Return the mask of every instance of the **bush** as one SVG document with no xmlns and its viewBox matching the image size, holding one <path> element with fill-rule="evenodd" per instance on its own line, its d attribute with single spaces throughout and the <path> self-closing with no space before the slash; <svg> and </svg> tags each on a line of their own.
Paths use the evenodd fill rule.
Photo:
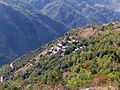
<svg viewBox="0 0 120 90">
<path fill-rule="evenodd" d="M 58 71 L 53 70 L 49 71 L 49 72 L 46 77 L 47 81 L 47 84 L 51 85 L 55 85 L 59 83 L 61 79 L 60 73 L 56 72 Z"/>
</svg>

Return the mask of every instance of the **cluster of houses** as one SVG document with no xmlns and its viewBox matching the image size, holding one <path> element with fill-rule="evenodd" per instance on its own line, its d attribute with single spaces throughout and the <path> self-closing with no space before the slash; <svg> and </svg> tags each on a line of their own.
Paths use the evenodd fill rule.
<svg viewBox="0 0 120 90">
<path fill-rule="evenodd" d="M 62 52 L 61 56 L 62 55 L 63 55 L 66 50 L 67 47 L 71 44 L 76 44 L 76 46 L 79 42 L 79 40 L 78 40 L 73 37 L 65 37 L 61 40 L 57 42 L 59 43 L 55 44 L 54 43 L 51 47 L 46 49 L 44 53 L 44 54 L 48 54 L 48 55 L 52 54 L 53 55 L 59 52 Z M 83 46 L 76 48 L 74 52 L 78 51 L 83 48 L 85 47 Z"/>
</svg>

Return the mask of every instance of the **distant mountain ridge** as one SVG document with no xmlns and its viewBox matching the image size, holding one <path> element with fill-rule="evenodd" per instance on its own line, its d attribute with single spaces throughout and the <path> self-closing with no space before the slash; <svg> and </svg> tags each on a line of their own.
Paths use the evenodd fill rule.
<svg viewBox="0 0 120 90">
<path fill-rule="evenodd" d="M 120 13 L 115 12 L 114 10 L 110 9 L 105 6 L 102 7 L 102 4 L 96 3 L 92 2 L 94 1 L 84 0 L 53 0 L 55 1 L 51 2 L 48 4 L 42 9 L 41 10 L 42 13 L 52 18 L 53 19 L 58 20 L 62 22 L 71 27 L 72 27 L 76 28 L 74 27 L 82 26 L 87 24 L 96 23 L 106 23 L 114 21 L 120 20 L 119 15 L 120 17 Z"/>
<path fill-rule="evenodd" d="M 23 5 L 28 4 L 30 4 L 28 5 L 36 8 L 40 10 L 41 9 L 48 4 L 52 2 L 54 2 L 58 1 L 63 2 L 67 0 L 0 0 L 3 1 L 10 3 L 15 4 L 19 2 L 19 4 L 22 4 L 20 5 L 25 4 Z M 120 0 L 101 0 L 103 1 L 99 0 L 71 0 L 72 2 L 75 1 L 79 2 L 83 2 L 94 3 L 92 2 L 104 5 L 106 8 L 110 8 L 114 10 L 119 12 L 120 2 Z"/>
<path fill-rule="evenodd" d="M 110 22 L 119 21 L 120 19 L 119 6 L 120 8 L 120 1 L 118 0 L 86 0 L 16 0 L 18 1 L 14 0 L 8 1 L 10 0 L 5 0 L 5 1 L 16 4 L 14 3 L 21 2 L 18 4 L 20 4 L 19 6 L 25 5 L 25 8 L 27 4 L 36 10 L 40 11 L 43 14 L 48 16 L 53 19 L 61 22 L 65 24 L 70 27 L 74 28 L 88 24 L 97 23 L 106 23 Z M 15 2 L 12 2 L 13 1 Z"/>
</svg>

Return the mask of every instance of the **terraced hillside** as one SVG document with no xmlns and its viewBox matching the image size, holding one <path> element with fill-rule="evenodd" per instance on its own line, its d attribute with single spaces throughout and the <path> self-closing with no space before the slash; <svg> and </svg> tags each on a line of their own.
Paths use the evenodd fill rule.
<svg viewBox="0 0 120 90">
<path fill-rule="evenodd" d="M 21 57 L 17 59 L 13 62 L 0 68 L 1 77 L 1 81 L 0 86 L 1 86 L 1 90 L 11 90 L 9 89 L 16 90 L 69 90 L 83 90 L 93 89 L 96 90 L 118 90 L 120 87 L 120 22 L 116 22 L 114 23 L 107 24 L 101 25 L 95 25 L 95 24 L 80 28 L 78 28 L 67 33 L 62 37 L 46 45 L 45 45 L 39 49 Z"/>
</svg>

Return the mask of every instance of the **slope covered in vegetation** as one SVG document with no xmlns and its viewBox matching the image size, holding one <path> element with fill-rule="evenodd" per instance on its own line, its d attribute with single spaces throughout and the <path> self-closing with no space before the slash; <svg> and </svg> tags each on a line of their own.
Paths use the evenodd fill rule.
<svg viewBox="0 0 120 90">
<path fill-rule="evenodd" d="M 58 90 L 58 88 L 61 90 L 75 90 L 88 87 L 94 88 L 105 87 L 109 89 L 99 89 L 102 90 L 118 90 L 118 89 L 120 85 L 120 22 L 115 22 L 117 23 L 113 23 L 102 25 L 92 25 L 76 29 L 71 31 L 65 35 L 65 36 L 46 45 L 37 50 L 30 53 L 16 60 L 12 63 L 13 67 L 10 66 L 12 65 L 7 65 L 0 68 L 1 76 L 3 76 L 3 81 L 0 85 L 1 85 L 1 90 L 22 90 L 20 89 L 27 90 Z"/>
</svg>

